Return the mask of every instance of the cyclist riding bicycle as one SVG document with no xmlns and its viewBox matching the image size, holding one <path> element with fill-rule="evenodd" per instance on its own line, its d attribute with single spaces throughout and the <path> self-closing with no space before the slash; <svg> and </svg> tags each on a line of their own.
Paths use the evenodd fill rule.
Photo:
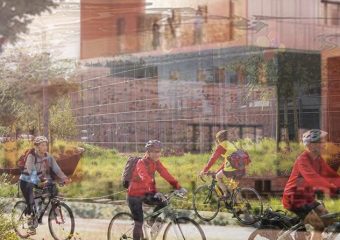
<svg viewBox="0 0 340 240">
<path fill-rule="evenodd" d="M 132 214 L 135 223 L 133 231 L 133 240 L 140 240 L 143 236 L 143 232 L 142 228 L 144 219 L 142 204 L 145 203 L 149 205 L 156 205 L 154 212 L 158 211 L 167 205 L 166 201 L 164 201 L 164 196 L 156 190 L 155 173 L 156 171 L 170 184 L 176 189 L 179 189 L 183 194 L 187 192 L 184 188 L 182 188 L 178 182 L 168 171 L 163 165 L 160 160 L 162 147 L 162 143 L 157 140 L 151 140 L 146 143 L 145 148 L 146 151 L 144 157 L 138 161 L 133 171 L 128 190 L 128 204 Z M 155 222 L 157 216 L 155 216 L 149 224 Z"/>
<path fill-rule="evenodd" d="M 327 193 L 329 193 L 330 189 L 337 189 L 340 185 L 340 177 L 334 170 L 330 168 L 321 156 L 321 153 L 324 148 L 324 144 L 328 133 L 318 129 L 313 129 L 304 133 L 302 137 L 303 144 L 305 145 L 305 150 L 295 161 L 292 171 L 284 190 L 282 201 L 284 207 L 297 215 L 304 220 L 304 223 L 312 225 L 314 229 L 311 235 L 311 240 L 321 239 L 321 234 L 324 228 L 327 223 L 323 222 L 319 216 L 327 213 L 327 211 L 323 205 L 315 199 L 315 188 L 323 189 Z"/>
<path fill-rule="evenodd" d="M 51 174 L 51 170 L 66 184 L 71 181 L 62 171 L 53 157 L 47 152 L 48 145 L 48 139 L 44 136 L 38 136 L 33 140 L 34 146 L 34 152 L 32 152 L 28 155 L 26 160 L 24 169 L 19 178 L 20 182 L 20 188 L 27 204 L 27 210 L 26 214 L 31 216 L 31 221 L 29 221 L 29 234 L 32 235 L 36 234 L 36 230 L 34 226 L 34 213 L 33 209 L 34 203 L 34 199 L 33 188 L 41 187 L 48 183 L 53 181 Z"/>
<path fill-rule="evenodd" d="M 209 170 L 214 164 L 221 156 L 224 158 L 224 162 L 221 166 L 217 171 L 216 178 L 219 186 L 223 192 L 223 194 L 222 198 L 227 199 L 228 189 L 223 180 L 225 177 L 228 178 L 240 178 L 245 175 L 245 168 L 241 169 L 237 169 L 232 167 L 228 158 L 227 149 L 228 151 L 227 142 L 228 130 L 220 130 L 216 135 L 216 141 L 217 145 L 216 148 L 210 158 L 208 162 L 200 173 L 199 175 L 201 176 L 207 173 Z"/>
</svg>

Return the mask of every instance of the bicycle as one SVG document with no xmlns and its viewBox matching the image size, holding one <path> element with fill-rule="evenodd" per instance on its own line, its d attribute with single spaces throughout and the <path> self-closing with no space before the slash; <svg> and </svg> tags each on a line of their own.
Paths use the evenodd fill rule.
<svg viewBox="0 0 340 240">
<path fill-rule="evenodd" d="M 271 209 L 267 209 L 264 214 L 259 228 L 252 232 L 248 239 L 249 240 L 265 240 L 263 239 L 272 240 L 310 240 L 310 232 L 308 232 L 302 220 L 298 217 L 293 217 L 286 215 L 286 213 L 282 211 L 274 211 Z M 322 240 L 335 240 L 337 236 L 340 232 L 340 211 L 335 213 L 331 213 L 321 216 L 322 219 L 329 222 L 333 223 L 326 227 L 322 235 Z"/>
<path fill-rule="evenodd" d="M 75 223 L 74 218 L 72 211 L 69 206 L 64 203 L 62 198 L 58 196 L 58 190 L 56 184 L 52 183 L 42 188 L 34 188 L 34 197 L 35 203 L 39 202 L 33 206 L 33 218 L 27 214 L 26 215 L 28 206 L 24 200 L 21 200 L 15 203 L 12 212 L 12 223 L 16 234 L 22 238 L 28 238 L 30 235 L 28 231 L 29 227 L 29 221 L 33 220 L 33 224 L 34 228 L 37 228 L 39 223 L 41 223 L 44 215 L 49 206 L 51 206 L 48 215 L 48 224 L 50 233 L 55 240 L 68 240 L 72 238 L 74 231 L 75 227 Z M 63 186 L 62 182 L 58 186 Z"/>
<path fill-rule="evenodd" d="M 194 191 L 193 198 L 193 207 L 196 214 L 199 218 L 205 221 L 210 221 L 215 218 L 220 210 L 221 206 L 221 201 L 226 206 L 227 211 L 233 213 L 233 216 L 236 217 L 239 222 L 246 225 L 251 225 L 259 221 L 261 217 L 263 210 L 263 204 L 262 200 L 260 196 L 255 189 L 251 188 L 241 188 L 237 186 L 230 191 L 228 188 L 228 197 L 226 198 L 222 197 L 223 194 L 221 189 L 217 186 L 216 173 L 209 172 L 205 175 L 213 177 L 211 183 L 200 186 Z M 206 183 L 206 181 L 200 176 L 201 180 Z"/>
<path fill-rule="evenodd" d="M 297 240 L 307 240 L 309 236 L 304 226 L 300 226 L 301 221 L 300 217 L 294 216 L 296 217 L 288 216 L 286 212 L 279 210 L 273 211 L 270 207 L 264 211 L 259 227 L 249 236 L 248 240 L 264 239 L 271 240 L 277 240 L 280 235 L 284 232 L 295 226 L 299 226 L 298 230 L 296 229 L 294 238 Z"/>
<path fill-rule="evenodd" d="M 164 224 L 166 220 L 170 220 L 165 229 L 163 233 L 163 240 L 169 239 L 202 240 L 206 240 L 205 234 L 200 226 L 197 222 L 190 218 L 186 216 L 181 216 L 178 211 L 177 211 L 171 207 L 170 202 L 174 197 L 183 198 L 185 197 L 176 190 L 176 191 L 171 192 L 167 195 L 165 195 L 165 201 L 167 201 L 167 206 L 153 213 L 149 214 L 144 217 L 143 232 L 144 237 L 141 239 L 146 240 L 155 240 L 161 231 Z M 114 240 L 133 239 L 134 221 L 132 215 L 128 212 L 120 212 L 115 215 L 110 222 L 108 229 L 107 238 L 109 240 Z M 155 225 L 149 226 L 146 222 L 150 219 L 159 215 L 160 213 L 164 218 L 158 217 L 155 223 L 161 223 L 154 233 L 153 231 L 153 226 Z"/>
</svg>

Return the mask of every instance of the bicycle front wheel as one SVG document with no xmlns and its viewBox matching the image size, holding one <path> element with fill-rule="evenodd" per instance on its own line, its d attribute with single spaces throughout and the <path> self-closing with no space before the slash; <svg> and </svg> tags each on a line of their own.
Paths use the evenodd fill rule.
<svg viewBox="0 0 340 240">
<path fill-rule="evenodd" d="M 187 217 L 180 217 L 178 218 L 177 218 L 173 221 L 169 223 L 164 232 L 163 239 L 164 240 L 173 240 L 171 239 L 178 240 L 206 240 L 205 234 L 199 224 L 193 220 Z"/>
<path fill-rule="evenodd" d="M 277 226 L 267 225 L 268 226 L 263 226 L 260 228 L 259 228 L 252 232 L 248 238 L 248 240 L 277 240 L 279 236 L 282 232 L 282 230 L 281 228 Z M 286 240 L 291 240 L 293 239 L 289 236 L 288 235 Z"/>
<path fill-rule="evenodd" d="M 52 236 L 55 240 L 68 240 L 72 238 L 74 233 L 75 225 L 74 217 L 72 212 L 69 206 L 64 203 L 60 202 L 59 203 L 53 204 L 48 217 L 48 224 L 50 232 Z"/>
<path fill-rule="evenodd" d="M 108 229 L 107 235 L 107 239 L 110 240 L 118 240 L 129 239 L 133 239 L 134 220 L 131 214 L 126 212 L 122 212 L 115 215 L 110 222 Z"/>
<path fill-rule="evenodd" d="M 28 227 L 29 216 L 25 214 L 26 208 L 27 210 L 27 205 L 25 201 L 18 201 L 14 206 L 12 211 L 12 215 L 11 218 L 13 227 L 17 235 L 22 238 L 28 238 L 29 236 L 28 232 L 29 226 Z"/>
<path fill-rule="evenodd" d="M 214 189 L 211 189 L 209 185 L 204 185 L 199 187 L 194 191 L 193 198 L 193 206 L 195 214 L 201 219 L 205 221 L 209 221 L 215 218 L 217 215 L 219 211 L 220 207 L 220 201 L 219 197 Z"/>
<path fill-rule="evenodd" d="M 263 209 L 263 205 L 262 200 L 260 196 L 255 189 L 251 188 L 241 188 L 236 191 L 236 192 L 233 199 L 233 212 L 236 218 L 242 223 L 246 225 L 251 225 L 255 223 L 260 220 L 262 215 Z"/>
</svg>

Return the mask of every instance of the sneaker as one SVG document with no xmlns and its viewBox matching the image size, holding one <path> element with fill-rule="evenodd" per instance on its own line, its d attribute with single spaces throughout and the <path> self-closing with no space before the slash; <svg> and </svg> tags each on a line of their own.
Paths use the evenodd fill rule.
<svg viewBox="0 0 340 240">
<path fill-rule="evenodd" d="M 150 227 L 152 226 L 155 221 L 154 219 L 148 218 L 150 219 L 146 220 L 146 224 Z"/>
<path fill-rule="evenodd" d="M 26 232 L 30 235 L 36 235 L 36 229 L 33 227 L 29 227 L 28 231 Z"/>
<path fill-rule="evenodd" d="M 36 228 L 38 226 L 38 222 L 35 218 L 34 216 L 29 216 L 28 219 L 27 224 L 28 222 L 28 227 L 34 229 L 32 228 Z"/>
<path fill-rule="evenodd" d="M 225 205 L 226 209 L 231 210 L 233 210 L 233 207 L 230 205 L 232 204 L 227 201 L 225 201 Z"/>
</svg>

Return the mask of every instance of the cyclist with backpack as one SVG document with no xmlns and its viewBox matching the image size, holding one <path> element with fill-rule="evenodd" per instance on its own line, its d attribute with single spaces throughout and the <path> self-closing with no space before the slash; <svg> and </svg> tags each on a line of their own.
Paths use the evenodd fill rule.
<svg viewBox="0 0 340 240">
<path fill-rule="evenodd" d="M 282 201 L 284 207 L 299 216 L 303 220 L 305 224 L 309 224 L 313 226 L 314 230 L 311 235 L 311 240 L 317 240 L 321 239 L 321 234 L 324 228 L 327 223 L 323 222 L 320 216 L 327 213 L 326 208 L 319 202 L 315 198 L 315 188 L 320 188 L 328 192 L 332 189 L 337 189 L 340 185 L 340 176 L 332 169 L 326 163 L 321 156 L 321 152 L 324 148 L 324 144 L 328 133 L 318 129 L 313 129 L 304 133 L 302 137 L 303 144 L 305 145 L 305 150 L 295 161 L 292 171 L 284 190 Z"/>
<path fill-rule="evenodd" d="M 160 161 L 162 147 L 162 143 L 157 140 L 151 140 L 146 143 L 145 148 L 146 151 L 144 157 L 138 160 L 132 170 L 131 178 L 128 185 L 128 196 L 127 201 L 135 223 L 133 231 L 133 240 L 142 240 L 143 234 L 142 226 L 144 221 L 142 204 L 145 203 L 149 205 L 156 205 L 154 211 L 157 211 L 166 206 L 168 204 L 164 201 L 164 197 L 161 193 L 157 192 L 155 178 L 155 173 L 156 171 L 170 184 L 176 189 L 179 189 L 184 195 L 187 191 L 183 188 L 182 188 L 178 182 L 168 171 Z M 152 225 L 156 221 L 156 216 L 150 221 L 149 225 Z"/>
<path fill-rule="evenodd" d="M 249 156 L 245 151 L 239 150 L 230 155 L 227 154 L 228 146 L 227 148 L 228 130 L 220 130 L 216 135 L 216 141 L 217 145 L 215 149 L 208 162 L 200 173 L 199 175 L 201 176 L 207 173 L 210 169 L 220 157 L 224 157 L 224 162 L 217 171 L 216 178 L 218 185 L 223 192 L 222 198 L 227 199 L 228 189 L 223 180 L 225 178 L 240 178 L 244 176 L 246 172 L 245 168 L 250 162 Z"/>
<path fill-rule="evenodd" d="M 34 139 L 34 148 L 28 150 L 26 154 L 23 159 L 24 165 L 22 172 L 19 178 L 20 182 L 20 188 L 28 207 L 26 214 L 31 215 L 34 220 L 34 210 L 33 212 L 34 201 L 33 188 L 37 187 L 41 187 L 48 183 L 53 181 L 51 174 L 51 170 L 66 184 L 70 182 L 70 180 L 62 171 L 53 157 L 47 152 L 48 145 L 48 139 L 44 136 L 39 136 Z M 32 220 L 29 227 L 29 234 L 32 235 L 36 234 L 36 231 L 34 227 L 34 224 Z"/>
</svg>

